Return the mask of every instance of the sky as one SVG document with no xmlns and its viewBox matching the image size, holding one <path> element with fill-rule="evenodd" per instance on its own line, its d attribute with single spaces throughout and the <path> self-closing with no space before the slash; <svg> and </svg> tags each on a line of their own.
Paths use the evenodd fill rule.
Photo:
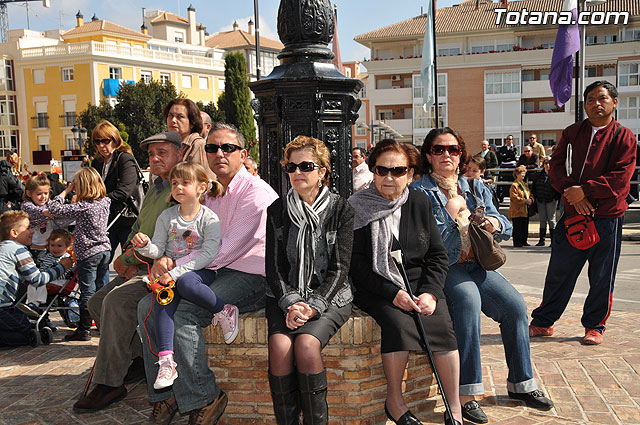
<svg viewBox="0 0 640 425">
<path fill-rule="evenodd" d="M 28 28 L 41 31 L 52 29 L 69 29 L 75 26 L 75 16 L 79 9 L 82 13 L 85 21 L 89 21 L 95 13 L 99 19 L 105 19 L 138 31 L 142 22 L 142 8 L 149 10 L 164 10 L 187 17 L 187 8 L 191 3 L 196 10 L 196 20 L 206 26 L 209 34 L 231 30 L 233 22 L 237 21 L 241 29 L 246 30 L 249 19 L 254 20 L 254 0 L 225 1 L 221 0 L 50 0 L 51 8 L 44 8 L 41 1 L 30 1 L 27 6 L 22 2 L 8 4 L 9 25 L 10 29 Z M 421 7 L 426 8 L 427 0 L 334 0 L 330 3 L 338 5 L 338 32 L 342 61 L 362 60 L 370 58 L 369 49 L 354 41 L 354 36 L 420 15 Z M 261 36 L 278 40 L 277 31 L 277 12 L 280 0 L 259 0 L 260 28 Z M 438 0 L 438 8 L 450 6 L 463 0 Z"/>
</svg>

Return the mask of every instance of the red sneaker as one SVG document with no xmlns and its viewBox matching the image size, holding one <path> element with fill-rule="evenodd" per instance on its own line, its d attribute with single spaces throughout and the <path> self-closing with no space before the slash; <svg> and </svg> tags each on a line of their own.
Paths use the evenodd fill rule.
<svg viewBox="0 0 640 425">
<path fill-rule="evenodd" d="M 603 341 L 603 334 L 598 331 L 594 329 L 585 328 L 585 336 L 583 340 L 584 344 L 589 345 L 600 345 Z"/>
<path fill-rule="evenodd" d="M 540 327 L 532 325 L 529 325 L 529 336 L 531 337 L 546 336 L 551 336 L 553 335 L 554 331 L 553 327 Z"/>
</svg>

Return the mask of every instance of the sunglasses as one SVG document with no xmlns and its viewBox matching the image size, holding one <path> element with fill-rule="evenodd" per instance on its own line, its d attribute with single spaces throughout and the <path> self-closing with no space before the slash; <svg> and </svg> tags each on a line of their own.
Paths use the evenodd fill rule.
<svg viewBox="0 0 640 425">
<path fill-rule="evenodd" d="M 205 152 L 215 154 L 221 149 L 223 153 L 227 154 L 243 149 L 239 146 L 234 144 L 226 143 L 221 145 L 213 144 L 205 144 L 204 148 Z"/>
<path fill-rule="evenodd" d="M 431 148 L 431 154 L 436 156 L 443 155 L 446 150 L 451 156 L 457 156 L 461 155 L 461 147 L 458 145 L 433 145 Z"/>
<path fill-rule="evenodd" d="M 112 140 L 108 138 L 104 138 L 106 139 L 94 139 L 93 142 L 96 145 L 105 144 L 105 145 L 110 143 Z"/>
<path fill-rule="evenodd" d="M 316 169 L 322 168 L 321 166 L 310 161 L 304 161 L 297 164 L 292 162 L 286 163 L 283 167 L 286 173 L 294 173 L 298 167 L 301 172 L 310 172 Z"/>
<path fill-rule="evenodd" d="M 394 167 L 390 168 L 382 166 L 375 166 L 372 171 L 377 175 L 381 177 L 386 177 L 390 172 L 393 177 L 401 177 L 407 174 L 409 168 L 405 166 Z"/>
</svg>

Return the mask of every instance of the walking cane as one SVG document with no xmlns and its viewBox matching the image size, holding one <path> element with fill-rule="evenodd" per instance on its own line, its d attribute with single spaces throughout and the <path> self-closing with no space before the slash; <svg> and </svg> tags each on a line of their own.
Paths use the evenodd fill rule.
<svg viewBox="0 0 640 425">
<path fill-rule="evenodd" d="M 437 369 L 432 351 L 428 342 L 427 337 L 420 315 L 416 310 L 411 310 L 419 333 L 432 366 L 435 377 L 439 388 L 441 392 L 447 415 L 448 415 L 452 424 L 458 423 L 455 419 L 453 415 L 449 404 Z M 401 250 L 391 251 L 391 254 L 402 276 L 407 291 L 411 299 L 415 299 L 405 270 L 402 261 L 402 254 Z"/>
</svg>

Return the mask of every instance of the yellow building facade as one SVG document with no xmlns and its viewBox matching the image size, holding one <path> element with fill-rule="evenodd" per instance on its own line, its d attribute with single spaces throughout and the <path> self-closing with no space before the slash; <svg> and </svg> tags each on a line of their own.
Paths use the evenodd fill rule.
<svg viewBox="0 0 640 425">
<path fill-rule="evenodd" d="M 98 105 L 103 99 L 115 106 L 117 94 L 122 83 L 142 84 L 154 80 L 173 83 L 178 92 L 195 101 L 215 102 L 224 88 L 224 51 L 204 46 L 204 35 L 201 43 L 194 45 L 152 38 L 144 26 L 141 33 L 108 21 L 96 20 L 85 23 L 79 14 L 76 27 L 66 31 L 48 31 L 44 33 L 30 30 L 13 30 L 8 33 L 9 42 L 0 44 L 0 57 L 4 62 L 4 74 L 0 73 L 0 156 L 11 150 L 18 150 L 24 163 L 30 164 L 30 170 L 48 170 L 50 159 L 60 159 L 64 151 L 78 149 L 78 143 L 72 130 L 77 124 L 77 115 L 90 104 Z M 194 12 L 189 18 L 196 19 Z"/>
</svg>

